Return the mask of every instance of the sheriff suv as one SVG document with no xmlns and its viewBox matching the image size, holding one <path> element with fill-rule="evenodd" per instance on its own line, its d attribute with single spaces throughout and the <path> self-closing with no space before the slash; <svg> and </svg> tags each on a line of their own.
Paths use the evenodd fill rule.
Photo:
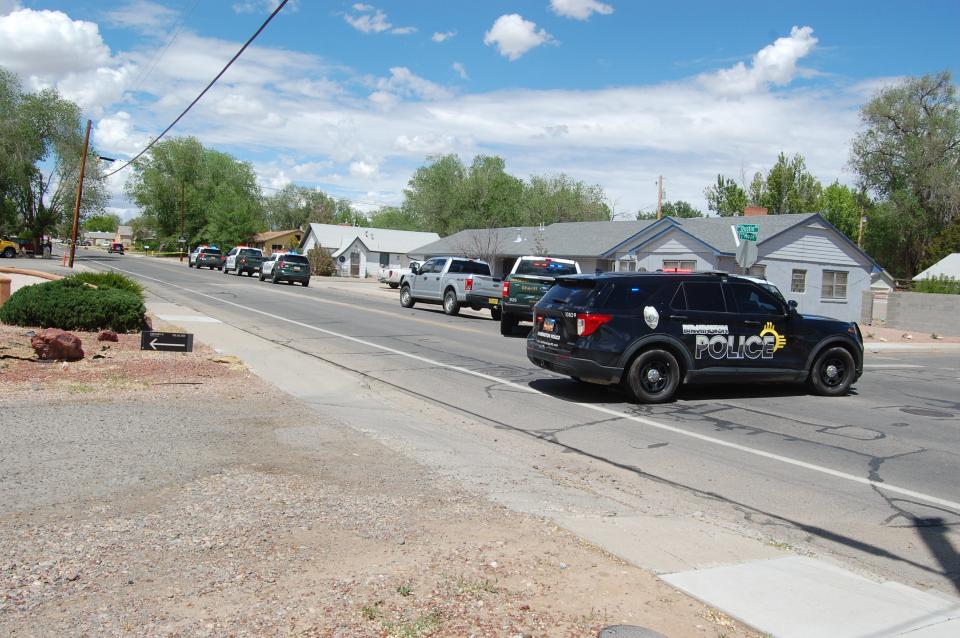
<svg viewBox="0 0 960 638">
<path fill-rule="evenodd" d="M 797 313 L 795 302 L 789 302 L 753 280 L 724 273 L 615 273 L 561 277 L 534 308 L 534 325 L 527 342 L 527 356 L 534 364 L 581 381 L 600 384 L 621 384 L 634 401 L 654 404 L 671 400 L 681 383 L 720 382 L 746 383 L 765 382 L 807 382 L 816 394 L 840 396 L 863 374 L 863 340 L 856 323 Z"/>
</svg>

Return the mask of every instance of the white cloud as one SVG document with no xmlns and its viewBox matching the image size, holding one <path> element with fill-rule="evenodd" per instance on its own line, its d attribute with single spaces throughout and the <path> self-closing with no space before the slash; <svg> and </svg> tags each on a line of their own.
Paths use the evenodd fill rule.
<svg viewBox="0 0 960 638">
<path fill-rule="evenodd" d="M 20 3 L 16 0 L 0 0 L 0 16 L 7 14 L 13 11 L 21 8 Z"/>
<path fill-rule="evenodd" d="M 280 0 L 243 0 L 232 5 L 233 10 L 237 13 L 272 13 L 280 3 Z M 284 12 L 296 12 L 299 8 L 299 0 L 291 0 L 284 8 Z"/>
<path fill-rule="evenodd" d="M 107 154 L 122 154 L 131 156 L 140 151 L 149 141 L 149 137 L 141 132 L 134 131 L 131 115 L 125 111 L 119 111 L 114 114 L 100 119 L 93 130 L 92 135 L 96 147 Z"/>
<path fill-rule="evenodd" d="M 613 7 L 597 0 L 550 0 L 551 9 L 558 15 L 579 20 L 586 20 L 594 13 L 605 15 L 613 14 Z"/>
<path fill-rule="evenodd" d="M 381 10 L 369 4 L 357 3 L 351 7 L 361 15 L 344 14 L 345 21 L 357 30 L 363 33 L 379 33 L 387 31 L 396 35 L 408 35 L 419 31 L 415 26 L 394 27 L 389 21 L 386 14 Z"/>
<path fill-rule="evenodd" d="M 701 76 L 701 81 L 707 86 L 718 92 L 732 94 L 743 94 L 765 89 L 772 84 L 782 86 L 791 82 L 798 73 L 797 62 L 810 53 L 819 41 L 813 35 L 813 30 L 810 26 L 799 27 L 793 26 L 789 37 L 781 37 L 755 54 L 749 67 L 741 61 L 729 69 L 722 69 L 715 73 Z"/>
<path fill-rule="evenodd" d="M 101 37 L 97 24 L 90 22 L 73 20 L 64 13 L 57 11 L 22 9 L 0 17 L 0 65 L 18 73 L 34 75 L 53 74 L 90 70 L 107 63 L 110 59 L 110 51 Z"/>
<path fill-rule="evenodd" d="M 464 65 L 459 62 L 454 62 L 451 66 L 454 71 L 456 71 L 460 78 L 464 80 L 470 80 Z"/>
<path fill-rule="evenodd" d="M 154 32 L 168 26 L 174 22 L 178 14 L 172 9 L 148 0 L 131 0 L 125 4 L 108 12 L 105 17 L 105 21 L 112 26 Z"/>
<path fill-rule="evenodd" d="M 544 29 L 537 30 L 537 26 L 534 22 L 525 20 L 519 14 L 507 14 L 499 17 L 485 35 L 484 42 L 487 46 L 495 44 L 501 54 L 512 61 L 517 59 L 531 49 L 554 40 Z"/>
<path fill-rule="evenodd" d="M 441 43 L 455 36 L 458 33 L 455 31 L 448 31 L 444 32 L 434 32 L 431 38 L 433 42 Z"/>
<path fill-rule="evenodd" d="M 391 67 L 389 78 L 380 78 L 376 80 L 376 87 L 379 93 L 386 93 L 394 96 L 416 98 L 427 100 L 435 100 L 448 98 L 451 94 L 449 90 L 437 84 L 416 75 L 406 67 Z"/>
<path fill-rule="evenodd" d="M 351 176 L 369 179 L 375 176 L 378 172 L 378 167 L 376 164 L 372 164 L 362 161 L 355 161 L 350 164 L 349 170 Z"/>
</svg>

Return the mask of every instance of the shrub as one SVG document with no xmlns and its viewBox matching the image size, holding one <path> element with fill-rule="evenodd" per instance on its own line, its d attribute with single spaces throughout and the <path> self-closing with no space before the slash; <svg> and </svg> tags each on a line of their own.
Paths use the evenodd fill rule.
<svg viewBox="0 0 960 638">
<path fill-rule="evenodd" d="M 315 275 L 328 276 L 332 276 L 336 271 L 336 265 L 331 251 L 321 247 L 314 247 L 307 252 L 307 256 L 311 267 L 311 273 Z"/>
<path fill-rule="evenodd" d="M 912 288 L 913 292 L 931 293 L 948 294 L 960 294 L 960 281 L 945 275 L 940 275 L 935 277 L 914 282 Z"/>
<path fill-rule="evenodd" d="M 125 290 L 136 294 L 142 301 L 143 297 L 143 287 L 136 281 L 124 275 L 114 272 L 80 272 L 68 277 L 68 279 L 90 284 L 103 289 L 112 289 Z"/>
<path fill-rule="evenodd" d="M 27 286 L 14 293 L 0 309 L 0 321 L 11 325 L 49 327 L 71 330 L 94 331 L 108 329 L 118 332 L 127 332 L 142 329 L 145 325 L 145 308 L 141 297 L 128 290 L 113 288 L 92 288 L 72 278 Z"/>
</svg>

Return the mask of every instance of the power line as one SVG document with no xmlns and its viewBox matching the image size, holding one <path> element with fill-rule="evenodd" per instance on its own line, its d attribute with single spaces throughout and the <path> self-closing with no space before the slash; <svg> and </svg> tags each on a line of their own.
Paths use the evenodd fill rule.
<svg viewBox="0 0 960 638">
<path fill-rule="evenodd" d="M 119 168 L 106 174 L 102 178 L 107 178 L 125 169 L 145 153 L 180 121 L 232 65 L 283 8 L 289 0 L 282 0 L 276 8 L 266 19 L 257 30 L 244 44 L 213 79 L 172 123 L 135 156 Z"/>
<path fill-rule="evenodd" d="M 134 92 L 138 91 L 146 79 L 151 73 L 156 65 L 164 56 L 179 35 L 187 20 L 191 17 L 200 0 L 194 0 L 188 11 L 186 12 L 181 11 L 179 19 L 171 30 L 165 43 L 162 47 L 157 49 L 148 64 L 143 67 L 136 82 L 131 90 Z"/>
</svg>

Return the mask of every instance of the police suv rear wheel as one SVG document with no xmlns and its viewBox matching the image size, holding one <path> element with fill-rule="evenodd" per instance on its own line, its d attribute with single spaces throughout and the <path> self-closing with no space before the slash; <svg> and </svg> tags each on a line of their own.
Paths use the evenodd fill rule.
<svg viewBox="0 0 960 638">
<path fill-rule="evenodd" d="M 632 398 L 639 402 L 646 403 L 662 403 L 672 399 L 679 385 L 680 379 L 680 370 L 679 365 L 674 355 L 665 350 L 653 349 L 642 353 L 635 358 L 629 368 L 625 380 L 625 386 Z"/>
<path fill-rule="evenodd" d="M 811 369 L 809 380 L 810 385 L 816 393 L 826 396 L 838 396 L 847 393 L 853 382 L 856 373 L 854 359 L 848 350 L 842 347 L 828 348 L 817 357 Z"/>
</svg>

